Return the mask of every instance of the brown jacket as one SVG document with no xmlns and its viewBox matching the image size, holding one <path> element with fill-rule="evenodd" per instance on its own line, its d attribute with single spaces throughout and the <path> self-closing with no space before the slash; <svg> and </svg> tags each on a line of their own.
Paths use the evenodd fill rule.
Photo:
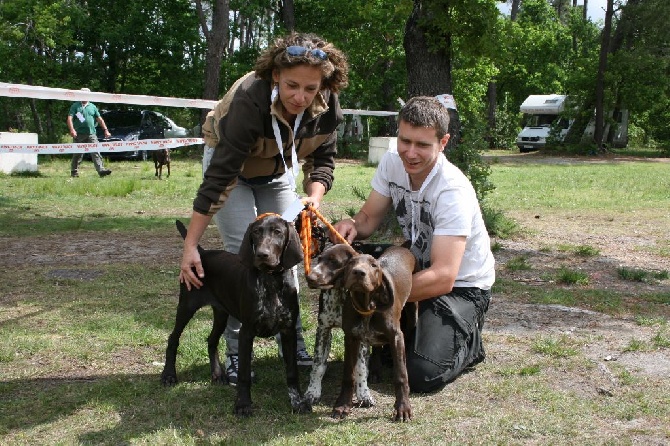
<svg viewBox="0 0 670 446">
<path fill-rule="evenodd" d="M 270 107 L 271 87 L 270 82 L 256 78 L 253 71 L 238 80 L 208 115 L 203 127 L 203 136 L 207 145 L 216 149 L 194 202 L 194 210 L 202 214 L 212 215 L 221 208 L 240 176 L 249 179 L 277 176 L 285 172 L 272 127 L 272 115 L 277 116 L 287 166 L 291 168 L 291 142 L 293 138 L 293 128 L 282 118 L 282 105 L 278 98 Z M 337 94 L 324 90 L 318 94 L 310 107 L 306 110 L 299 128 L 295 142 L 299 160 L 303 160 L 304 188 L 311 182 L 317 181 L 323 184 L 328 192 L 332 185 L 335 160 L 338 124 L 342 121 L 342 114 Z"/>
</svg>

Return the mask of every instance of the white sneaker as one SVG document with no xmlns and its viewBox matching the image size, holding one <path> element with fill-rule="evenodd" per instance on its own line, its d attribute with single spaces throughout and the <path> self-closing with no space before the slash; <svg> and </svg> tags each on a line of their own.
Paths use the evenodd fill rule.
<svg viewBox="0 0 670 446">
<path fill-rule="evenodd" d="M 225 366 L 225 372 L 228 383 L 232 386 L 236 386 L 238 381 L 239 356 L 238 354 L 226 355 Z M 255 378 L 255 374 L 253 370 L 251 372 L 251 376 L 252 382 Z"/>
</svg>

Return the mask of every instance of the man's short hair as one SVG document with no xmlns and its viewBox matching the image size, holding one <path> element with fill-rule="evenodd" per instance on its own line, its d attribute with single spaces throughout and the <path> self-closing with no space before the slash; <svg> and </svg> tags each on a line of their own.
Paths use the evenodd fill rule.
<svg viewBox="0 0 670 446">
<path fill-rule="evenodd" d="M 448 111 L 437 98 L 426 96 L 417 96 L 408 100 L 401 109 L 398 115 L 398 122 L 403 121 L 415 127 L 431 127 L 435 129 L 438 140 L 448 133 L 449 125 L 449 115 Z"/>
</svg>

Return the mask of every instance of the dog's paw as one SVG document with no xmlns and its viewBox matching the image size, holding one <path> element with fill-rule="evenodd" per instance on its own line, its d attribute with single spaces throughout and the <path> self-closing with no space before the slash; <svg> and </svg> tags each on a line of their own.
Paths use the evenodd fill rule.
<svg viewBox="0 0 670 446">
<path fill-rule="evenodd" d="M 375 402 L 373 397 L 372 396 L 368 394 L 369 395 L 357 397 L 357 401 L 356 406 L 360 408 L 369 408 L 375 406 Z"/>
<path fill-rule="evenodd" d="M 343 419 L 345 418 L 350 414 L 351 410 L 351 406 L 343 405 L 342 406 L 338 406 L 334 407 L 332 414 L 332 418 L 339 419 Z"/>
<path fill-rule="evenodd" d="M 176 375 L 174 374 L 163 372 L 161 376 L 161 383 L 162 385 L 167 387 L 176 385 L 178 381 Z"/>
<path fill-rule="evenodd" d="M 251 404 L 245 404 L 237 403 L 234 408 L 233 412 L 236 416 L 241 417 L 249 417 L 253 414 L 253 410 Z"/>
<path fill-rule="evenodd" d="M 320 400 L 320 396 L 316 396 L 308 392 L 303 396 L 301 403 L 305 403 L 310 405 L 312 407 L 318 404 Z"/>
<path fill-rule="evenodd" d="M 411 407 L 409 403 L 401 403 L 396 404 L 395 412 L 394 421 L 399 422 L 406 422 L 411 421 L 412 415 L 412 411 Z"/>
<path fill-rule="evenodd" d="M 296 414 L 303 414 L 312 413 L 312 407 L 311 403 L 310 403 L 304 399 L 294 405 L 292 405 L 292 412 Z"/>
</svg>

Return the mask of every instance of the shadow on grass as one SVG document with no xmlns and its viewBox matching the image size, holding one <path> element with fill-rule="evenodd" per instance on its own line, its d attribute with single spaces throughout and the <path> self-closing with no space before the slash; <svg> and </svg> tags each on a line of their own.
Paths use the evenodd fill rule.
<svg viewBox="0 0 670 446">
<path fill-rule="evenodd" d="M 20 431 L 28 439 L 49 425 L 48 431 L 57 431 L 59 423 L 65 425 L 77 443 L 92 444 L 127 444 L 132 441 L 157 435 L 182 440 L 212 438 L 225 443 L 258 444 L 280 437 L 288 440 L 323 427 L 324 410 L 328 417 L 339 388 L 342 362 L 330 364 L 324 384 L 324 400 L 313 414 L 291 414 L 283 368 L 276 357 L 253 361 L 258 378 L 252 387 L 254 415 L 246 419 L 233 415 L 236 387 L 209 384 L 209 366 L 205 362 L 178 371 L 180 382 L 174 387 L 162 387 L 159 373 L 116 374 L 26 379 L 0 382 L 0 435 Z M 300 367 L 303 391 L 309 376 L 309 368 Z M 374 385 L 385 393 L 393 394 L 391 383 Z M 349 422 L 359 423 L 366 421 L 368 415 L 360 414 Z M 90 426 L 108 427 L 93 431 Z M 367 410 L 356 408 L 357 412 Z"/>
</svg>

